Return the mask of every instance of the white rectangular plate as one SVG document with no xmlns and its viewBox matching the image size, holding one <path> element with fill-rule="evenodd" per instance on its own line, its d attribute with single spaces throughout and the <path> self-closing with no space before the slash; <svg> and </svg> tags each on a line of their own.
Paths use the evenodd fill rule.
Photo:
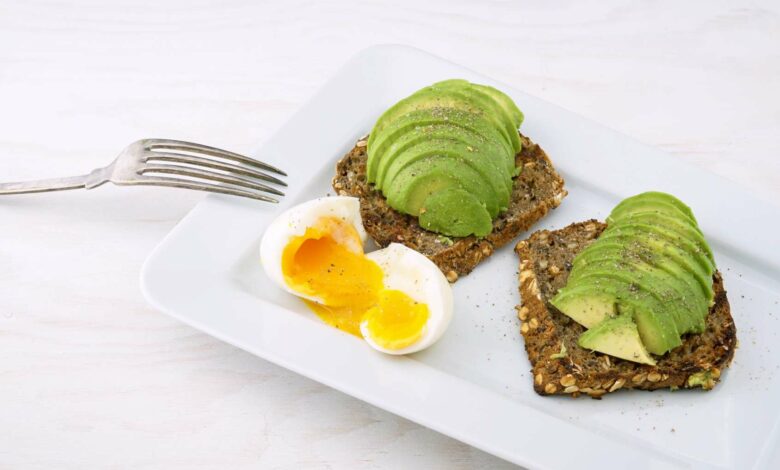
<svg viewBox="0 0 780 470">
<path fill-rule="evenodd" d="M 279 207 L 230 197 L 210 196 L 197 206 L 152 253 L 143 269 L 141 283 L 145 295 L 155 307 L 215 337 L 344 392 L 514 462 L 532 468 L 644 468 L 696 467 L 715 468 L 779 468 L 780 364 L 776 344 L 780 337 L 780 250 L 777 245 L 780 210 L 754 198 L 725 181 L 557 107 L 478 74 L 415 49 L 396 46 L 372 47 L 353 58 L 285 125 L 254 154 L 290 172 L 288 195 Z M 510 244 L 454 285 L 456 305 L 453 323 L 441 341 L 426 351 L 407 357 L 390 357 L 371 350 L 361 340 L 320 323 L 299 300 L 275 288 L 265 276 L 258 261 L 258 243 L 266 225 L 286 207 L 329 193 L 335 162 L 368 132 L 382 110 L 419 88 L 436 81 L 456 77 L 491 84 L 510 94 L 527 116 L 521 130 L 546 150 L 566 180 L 569 195 L 560 207 L 534 228 L 557 228 L 589 218 L 603 218 L 620 199 L 650 188 L 674 193 L 692 207 L 712 245 L 727 288 L 741 343 L 733 364 L 714 391 L 619 392 L 599 400 L 536 396 L 534 390 L 514 308 L 519 302 L 516 277 L 517 261 Z"/>
</svg>

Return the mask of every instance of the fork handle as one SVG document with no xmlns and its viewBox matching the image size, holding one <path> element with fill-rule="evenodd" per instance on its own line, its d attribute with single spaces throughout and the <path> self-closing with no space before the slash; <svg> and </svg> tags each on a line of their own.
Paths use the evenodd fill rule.
<svg viewBox="0 0 780 470">
<path fill-rule="evenodd" d="M 111 166 L 103 168 L 98 168 L 86 175 L 20 182 L 4 183 L 0 184 L 0 195 L 5 195 L 46 192 L 76 189 L 91 189 L 99 186 L 109 181 L 109 177 Z"/>
<path fill-rule="evenodd" d="M 20 194 L 55 191 L 85 188 L 91 175 L 81 175 L 79 176 L 65 177 L 31 181 L 6 183 L 0 184 L 0 195 Z"/>
</svg>

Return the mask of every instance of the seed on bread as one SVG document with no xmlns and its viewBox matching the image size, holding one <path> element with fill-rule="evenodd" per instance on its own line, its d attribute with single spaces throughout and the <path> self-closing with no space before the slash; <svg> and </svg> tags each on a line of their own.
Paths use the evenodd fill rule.
<svg viewBox="0 0 780 470">
<path fill-rule="evenodd" d="M 609 392 L 613 392 L 621 388 L 622 388 L 626 381 L 624 378 L 618 378 L 609 389 Z"/>
<path fill-rule="evenodd" d="M 644 373 L 640 373 L 635 375 L 631 379 L 633 383 L 638 385 L 643 383 L 646 379 L 648 374 Z"/>
<path fill-rule="evenodd" d="M 518 318 L 523 321 L 527 320 L 529 311 L 527 307 L 521 306 L 518 309 Z"/>
<path fill-rule="evenodd" d="M 662 379 L 662 375 L 657 372 L 652 372 L 647 375 L 647 379 L 651 382 L 658 382 Z"/>
<path fill-rule="evenodd" d="M 569 387 L 576 384 L 576 378 L 571 374 L 567 374 L 560 379 L 560 384 L 565 387 Z"/>
</svg>

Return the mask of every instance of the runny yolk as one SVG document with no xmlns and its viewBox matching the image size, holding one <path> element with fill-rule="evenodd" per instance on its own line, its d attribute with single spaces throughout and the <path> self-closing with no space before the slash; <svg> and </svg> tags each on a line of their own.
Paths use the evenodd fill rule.
<svg viewBox="0 0 780 470">
<path fill-rule="evenodd" d="M 422 337 L 429 314 L 427 305 L 416 302 L 402 291 L 385 289 L 383 282 L 384 274 L 379 265 L 365 256 L 359 235 L 353 225 L 334 217 L 322 217 L 301 236 L 291 238 L 282 254 L 282 269 L 287 285 L 297 292 L 318 298 L 320 302 L 304 301 L 324 322 L 357 336 L 362 337 L 360 325 L 365 319 L 369 334 L 376 344 L 389 349 L 399 349 L 414 343 Z"/>
<path fill-rule="evenodd" d="M 331 307 L 341 307 L 346 306 L 367 308 L 376 303 L 378 293 L 382 286 L 383 273 L 378 265 L 364 256 L 361 241 L 355 228 L 337 218 L 328 217 L 319 219 L 316 225 L 308 228 L 303 236 L 293 237 L 284 250 L 282 257 L 282 270 L 288 285 L 298 292 L 319 298 L 322 304 Z"/>
<path fill-rule="evenodd" d="M 385 290 L 380 293 L 378 303 L 366 312 L 363 318 L 366 322 L 366 327 L 368 334 L 376 344 L 387 349 L 402 349 L 418 341 L 423 335 L 429 315 L 428 305 L 418 303 L 402 292 L 397 290 Z"/>
</svg>

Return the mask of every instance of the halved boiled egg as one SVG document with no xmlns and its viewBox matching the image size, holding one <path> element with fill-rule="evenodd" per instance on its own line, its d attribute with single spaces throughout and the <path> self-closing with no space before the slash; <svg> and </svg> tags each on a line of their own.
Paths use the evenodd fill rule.
<svg viewBox="0 0 780 470">
<path fill-rule="evenodd" d="M 384 275 L 383 281 L 385 289 L 380 293 L 378 303 L 363 316 L 360 326 L 363 337 L 373 347 L 381 351 L 392 354 L 406 354 L 426 348 L 438 340 L 447 328 L 452 317 L 453 305 L 452 287 L 436 265 L 424 255 L 401 244 L 392 243 L 386 248 L 369 253 L 366 257 L 378 264 Z"/>
<path fill-rule="evenodd" d="M 304 299 L 311 309 L 326 323 L 363 338 L 374 348 L 390 354 L 407 354 L 430 346 L 443 334 L 450 322 L 453 306 L 451 287 L 437 266 L 423 255 L 403 245 L 395 244 L 368 254 L 362 250 L 366 235 L 361 221 L 358 198 L 337 196 L 316 199 L 291 208 L 279 216 L 266 230 L 260 246 L 261 261 L 268 277 L 285 290 Z"/>
</svg>

